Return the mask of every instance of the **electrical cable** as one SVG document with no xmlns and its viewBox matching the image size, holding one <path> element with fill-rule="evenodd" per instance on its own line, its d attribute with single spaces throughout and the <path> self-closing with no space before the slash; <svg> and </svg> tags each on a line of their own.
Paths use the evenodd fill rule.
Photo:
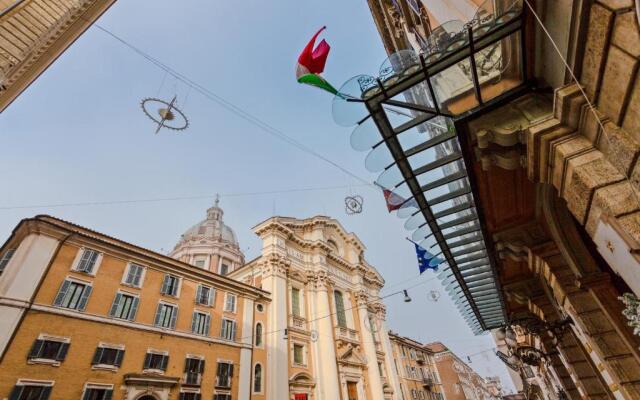
<svg viewBox="0 0 640 400">
<path fill-rule="evenodd" d="M 322 160 L 363 183 L 379 190 L 377 186 L 352 172 L 300 142 L 245 110 L 215 93 L 155 58 L 99 24 L 95 23 L 93 26 L 102 31 L 127 47 L 153 64 L 171 75 L 178 80 L 194 89 L 210 100 L 216 103 L 246 121 L 256 126 L 265 132 L 297 148 Z"/>
<path fill-rule="evenodd" d="M 122 204 L 143 203 L 169 201 L 207 199 L 216 197 L 216 195 L 200 195 L 198 196 L 184 196 L 157 198 L 119 200 L 96 201 L 92 202 L 54 203 L 56 204 L 39 204 L 15 206 L 0 206 L 0 210 L 30 209 L 31 208 L 54 208 L 63 207 L 86 206 Z M 243 197 L 258 196 L 272 194 L 321 191 L 341 189 L 347 188 L 351 186 L 342 185 L 342 186 L 311 187 L 307 188 L 277 190 L 258 192 L 247 192 L 220 194 L 220 198 L 229 197 Z M 356 185 L 359 186 L 366 186 L 364 185 Z"/>
</svg>

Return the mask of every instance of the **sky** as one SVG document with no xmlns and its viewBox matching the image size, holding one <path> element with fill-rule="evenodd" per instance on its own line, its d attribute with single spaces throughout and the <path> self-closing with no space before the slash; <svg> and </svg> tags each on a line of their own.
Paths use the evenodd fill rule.
<svg viewBox="0 0 640 400">
<path fill-rule="evenodd" d="M 4 180 L 0 203 L 0 240 L 4 241 L 21 219 L 47 213 L 158 252 L 169 252 L 186 229 L 203 218 L 216 193 L 220 193 L 225 222 L 235 230 L 247 259 L 258 256 L 261 243 L 250 228 L 273 215 L 304 218 L 320 214 L 337 218 L 346 229 L 358 235 L 367 248 L 364 256 L 385 277 L 389 293 L 421 282 L 425 284 L 408 290 L 413 302 L 405 303 L 401 295 L 386 298 L 388 329 L 423 342 L 442 341 L 464 359 L 471 354 L 471 366 L 483 376 L 499 375 L 507 389 L 513 387 L 503 364 L 493 354 L 494 343 L 489 335 L 474 336 L 430 270 L 419 277 L 414 247 L 405 239 L 404 221 L 387 212 L 382 194 L 333 166 L 269 134 L 184 85 L 96 27 L 92 27 L 0 116 L 0 172 Z M 366 1 L 332 1 L 321 2 L 282 0 L 271 2 L 248 0 L 237 2 L 139 0 L 117 2 L 97 23 L 221 97 L 370 182 L 378 176 L 365 170 L 365 153 L 356 152 L 349 144 L 350 129 L 335 125 L 331 113 L 331 96 L 317 89 L 299 85 L 294 78 L 297 55 L 316 30 L 326 24 L 325 37 L 332 47 L 324 76 L 336 86 L 359 73 L 375 75 L 386 56 Z M 170 100 L 175 94 L 191 125 L 180 133 L 163 130 L 156 136 L 154 123 L 143 114 L 139 103 L 148 96 Z M 346 215 L 344 199 L 351 194 L 363 197 L 363 213 Z M 194 199 L 95 205 L 69 205 L 74 203 L 173 198 L 178 197 L 201 197 Z M 436 303 L 427 298 L 433 289 L 442 295 Z"/>
</svg>

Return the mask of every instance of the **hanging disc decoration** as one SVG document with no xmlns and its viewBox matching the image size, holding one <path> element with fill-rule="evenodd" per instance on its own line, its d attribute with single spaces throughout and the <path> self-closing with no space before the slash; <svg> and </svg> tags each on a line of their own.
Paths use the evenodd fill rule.
<svg viewBox="0 0 640 400">
<path fill-rule="evenodd" d="M 439 300 L 440 296 L 440 292 L 436 290 L 431 290 L 428 294 L 428 299 L 431 301 L 436 302 Z"/>
<path fill-rule="evenodd" d="M 169 102 L 156 98 L 146 98 L 142 100 L 141 107 L 146 116 L 157 124 L 156 134 L 163 128 L 179 131 L 187 129 L 189 122 L 186 116 L 177 106 L 177 99 L 175 95 L 172 100 Z"/>
<path fill-rule="evenodd" d="M 345 210 L 348 215 L 358 214 L 362 213 L 363 207 L 363 198 L 357 194 L 353 196 L 349 196 L 345 197 Z"/>
</svg>

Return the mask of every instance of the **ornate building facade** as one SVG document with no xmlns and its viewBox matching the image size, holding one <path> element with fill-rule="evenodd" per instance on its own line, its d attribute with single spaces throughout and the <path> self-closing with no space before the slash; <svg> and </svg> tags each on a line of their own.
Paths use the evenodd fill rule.
<svg viewBox="0 0 640 400">
<path fill-rule="evenodd" d="M 79 226 L 49 216 L 39 216 L 21 221 L 0 251 L 0 398 L 14 400 L 37 399 L 145 400 L 264 399 L 265 373 L 258 365 L 266 365 L 263 336 L 267 329 L 268 293 L 257 288 Z M 216 241 L 215 231 L 210 231 L 202 239 Z"/>
<path fill-rule="evenodd" d="M 116 0 L 0 0 L 0 113 L 18 96 L 97 19 L 113 4 Z"/>
<path fill-rule="evenodd" d="M 448 264 L 456 265 L 447 284 L 458 283 L 462 314 L 480 331 L 506 325 L 508 338 L 503 359 L 517 369 L 524 382 L 534 381 L 526 376 L 527 367 L 534 366 L 551 392 L 562 398 L 619 399 L 640 399 L 640 339 L 628 325 L 620 296 L 626 293 L 640 294 L 639 276 L 640 222 L 639 180 L 640 128 L 640 32 L 636 0 L 610 0 L 547 2 L 536 0 L 506 0 L 487 2 L 466 17 L 450 14 L 449 20 L 430 21 L 434 39 L 425 43 L 397 38 L 418 38 L 409 28 L 411 19 L 430 14 L 424 6 L 409 7 L 414 1 L 370 0 L 373 17 L 389 55 L 411 49 L 416 57 L 436 59 L 446 53 L 451 63 L 440 73 L 439 62 L 426 63 L 423 93 L 435 86 L 433 102 L 420 105 L 440 107 L 448 112 L 458 148 L 451 156 L 460 159 L 469 181 L 464 185 L 479 220 L 480 243 L 455 250 L 457 254 L 474 252 L 476 260 L 456 261 L 455 254 L 447 255 Z M 406 89 L 421 71 L 419 66 L 404 84 L 383 83 L 382 97 Z M 460 75 L 463 85 L 445 87 L 441 79 Z M 419 187 L 409 194 L 421 200 L 425 199 Z M 506 333 L 503 328 L 497 338 L 501 346 Z M 485 47 L 475 53 L 475 40 Z M 477 259 L 484 263 L 476 276 Z M 457 229 L 470 229 L 469 225 L 460 224 Z M 422 202 L 419 211 L 430 211 Z M 545 394 L 531 393 L 535 399 Z"/>
<path fill-rule="evenodd" d="M 444 400 L 444 395 L 442 389 L 442 382 L 439 376 L 433 352 L 422 344 L 409 338 L 401 336 L 392 332 L 389 332 L 393 352 L 394 368 L 400 382 L 401 398 L 404 400 Z"/>
<path fill-rule="evenodd" d="M 306 219 L 273 217 L 257 225 L 254 230 L 263 242 L 261 255 L 228 276 L 271 292 L 272 300 L 267 314 L 271 333 L 265 337 L 267 357 L 266 368 L 269 374 L 266 396 L 270 399 L 313 400 L 368 400 L 400 399 L 399 383 L 393 365 L 392 350 L 385 324 L 385 307 L 378 298 L 384 281 L 380 275 L 364 258 L 364 246 L 354 234 L 346 232 L 336 220 L 321 216 Z"/>
</svg>

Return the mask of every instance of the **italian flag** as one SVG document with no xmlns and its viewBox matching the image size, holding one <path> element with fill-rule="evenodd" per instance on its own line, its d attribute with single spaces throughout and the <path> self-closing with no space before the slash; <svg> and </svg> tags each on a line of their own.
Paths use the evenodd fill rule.
<svg viewBox="0 0 640 400">
<path fill-rule="evenodd" d="M 323 72 L 330 49 L 329 45 L 324 39 L 314 48 L 315 42 L 319 34 L 327 27 L 322 27 L 310 40 L 299 56 L 296 71 L 297 82 L 314 86 L 336 95 L 338 91 L 322 77 L 319 75 Z"/>
</svg>

